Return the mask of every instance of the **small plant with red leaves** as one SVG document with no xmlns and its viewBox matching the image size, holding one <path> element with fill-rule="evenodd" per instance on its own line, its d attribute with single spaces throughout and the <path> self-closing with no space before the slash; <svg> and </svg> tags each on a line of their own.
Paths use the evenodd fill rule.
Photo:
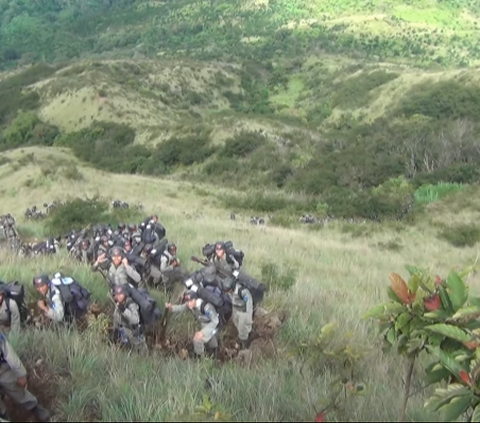
<svg viewBox="0 0 480 423">
<path fill-rule="evenodd" d="M 408 365 L 403 404 L 399 421 L 404 421 L 414 372 L 414 366 L 419 354 L 427 354 L 434 360 L 425 368 L 426 378 L 426 386 L 446 381 L 447 387 L 443 389 L 438 388 L 433 396 L 426 401 L 425 406 L 434 411 L 441 411 L 447 421 L 454 421 L 465 413 L 469 421 L 480 422 L 480 343 L 480 298 L 470 296 L 468 287 L 463 279 L 473 270 L 473 266 L 458 273 L 451 271 L 446 280 L 430 274 L 412 266 L 406 266 L 411 276 L 407 282 L 397 273 L 390 274 L 389 301 L 375 306 L 365 314 L 363 318 L 374 318 L 379 320 L 382 334 L 388 348 L 395 347 L 396 351 L 407 358 Z"/>
</svg>

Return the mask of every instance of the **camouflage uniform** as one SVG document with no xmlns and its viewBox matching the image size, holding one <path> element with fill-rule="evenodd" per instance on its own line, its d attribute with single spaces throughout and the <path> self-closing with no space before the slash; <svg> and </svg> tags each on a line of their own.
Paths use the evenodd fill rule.
<svg viewBox="0 0 480 423">
<path fill-rule="evenodd" d="M 148 349 L 145 339 L 141 331 L 141 319 L 139 307 L 131 298 L 127 297 L 123 305 L 118 303 L 114 311 L 113 320 L 113 329 L 119 331 L 123 343 L 130 343 L 137 352 L 146 353 Z"/>
<path fill-rule="evenodd" d="M 2 332 L 0 335 L 0 391 L 11 398 L 17 404 L 24 409 L 33 412 L 36 418 L 40 421 L 50 421 L 49 412 L 39 405 L 37 399 L 26 389 L 19 386 L 17 381 L 21 378 L 25 378 L 27 374 L 26 370 L 18 356 Z M 0 413 L 6 418 L 6 406 L 0 398 Z"/>
<path fill-rule="evenodd" d="M 196 305 L 192 310 L 192 311 L 196 318 L 201 324 L 203 336 L 201 340 L 193 340 L 194 351 L 197 356 L 203 356 L 205 353 L 205 343 L 211 348 L 214 349 L 218 348 L 218 342 L 216 336 L 218 326 L 220 321 L 219 316 L 214 306 L 208 303 L 205 304 L 203 314 L 201 309 L 203 300 L 197 298 Z M 188 305 L 186 304 L 172 306 L 171 313 L 180 313 L 189 310 Z"/>
</svg>

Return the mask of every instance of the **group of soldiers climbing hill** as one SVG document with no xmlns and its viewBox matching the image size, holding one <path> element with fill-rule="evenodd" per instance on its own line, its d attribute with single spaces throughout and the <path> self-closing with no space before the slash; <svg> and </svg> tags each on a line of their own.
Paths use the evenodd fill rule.
<svg viewBox="0 0 480 423">
<path fill-rule="evenodd" d="M 143 354 L 149 352 L 145 335 L 155 332 L 158 323 L 165 324 L 168 313 L 192 312 L 200 326 L 193 339 L 194 357 L 202 357 L 207 354 L 217 358 L 219 350 L 218 335 L 230 319 L 237 329 L 240 350 L 248 349 L 256 306 L 263 300 L 265 286 L 241 271 L 244 256 L 243 252 L 234 248 L 231 242 L 220 241 L 213 244 L 206 244 L 202 250 L 204 259 L 191 258 L 204 266 L 191 274 L 183 269 L 177 256 L 177 248 L 166 239 L 166 229 L 160 223 L 157 216 L 153 214 L 138 225 L 119 224 L 115 230 L 109 225 L 99 225 L 80 231 L 72 231 L 66 235 L 66 249 L 72 258 L 91 265 L 91 270 L 100 272 L 107 283 L 110 297 L 114 305 L 112 340 Z M 49 414 L 24 387 L 25 369 L 6 338 L 12 333 L 20 333 L 24 324 L 32 320 L 25 299 L 24 286 L 17 281 L 8 283 L 0 281 L 0 326 L 6 335 L 0 334 L 0 389 L 25 409 L 32 410 L 39 421 L 48 421 Z M 33 285 L 41 298 L 37 305 L 43 317 L 54 325 L 75 325 L 86 317 L 90 304 L 90 292 L 75 279 L 58 272 L 51 277 L 46 274 L 39 274 L 33 277 Z M 146 287 L 162 288 L 172 292 L 174 282 L 179 282 L 181 289 L 178 299 L 180 304 L 167 303 L 162 311 Z M 18 237 L 13 216 L 2 216 L 1 222 L 8 244 L 13 245 Z M 55 254 L 60 244 L 58 239 L 45 241 L 43 248 Z M 0 417 L 5 418 L 5 407 L 0 400 Z"/>
</svg>

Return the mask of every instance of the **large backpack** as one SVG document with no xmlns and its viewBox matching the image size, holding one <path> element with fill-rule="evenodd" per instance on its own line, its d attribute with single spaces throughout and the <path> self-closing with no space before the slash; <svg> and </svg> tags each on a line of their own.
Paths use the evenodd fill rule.
<svg viewBox="0 0 480 423">
<path fill-rule="evenodd" d="M 166 237 L 166 231 L 165 227 L 158 222 L 157 221 L 154 230 L 155 232 L 158 236 L 160 240 Z"/>
<path fill-rule="evenodd" d="M 240 267 L 241 267 L 243 263 L 244 255 L 243 251 L 235 249 L 232 242 L 228 240 L 225 244 L 226 261 L 230 264 L 233 264 L 233 261 L 231 259 L 232 255 L 238 263 Z"/>
<path fill-rule="evenodd" d="M 135 288 L 132 284 L 128 284 L 128 294 L 130 297 L 139 307 L 141 322 L 144 325 L 150 325 L 154 323 L 162 317 L 163 313 L 157 305 L 156 300 L 150 295 L 146 289 L 142 288 Z"/>
<path fill-rule="evenodd" d="M 153 250 L 152 248 L 151 254 L 159 255 L 160 256 L 164 253 L 167 248 L 168 244 L 168 239 L 166 238 L 162 238 L 162 239 L 157 242 L 157 243 L 153 245 Z"/>
<path fill-rule="evenodd" d="M 215 245 L 213 244 L 206 244 L 203 248 L 202 250 L 202 254 L 209 259 L 214 254 L 215 250 Z"/>
<path fill-rule="evenodd" d="M 242 286 L 249 290 L 252 295 L 254 307 L 263 300 L 266 287 L 264 284 L 244 273 L 239 271 L 238 273 L 237 282 Z"/>
<path fill-rule="evenodd" d="M 64 276 L 58 273 L 57 273 L 51 281 L 52 285 L 58 289 L 68 311 L 75 317 L 80 317 L 88 311 L 89 300 L 91 295 L 89 291 L 78 282 L 72 278 Z"/>
<path fill-rule="evenodd" d="M 19 310 L 21 323 L 23 324 L 27 322 L 29 314 L 28 307 L 25 300 L 25 291 L 24 286 L 17 281 L 12 282 L 8 284 L 0 280 L 0 284 L 5 286 L 5 290 L 6 298 L 15 301 Z M 9 301 L 7 301 L 6 304 L 8 315 L 11 320 L 11 314 L 10 310 Z"/>
<path fill-rule="evenodd" d="M 195 284 L 188 289 L 196 292 L 199 298 L 201 298 L 203 301 L 201 312 L 204 313 L 204 308 L 207 303 L 210 303 L 216 310 L 219 315 L 220 319 L 220 327 L 223 327 L 227 322 L 232 312 L 232 304 L 230 298 L 219 288 L 211 285 L 205 288 L 199 285 Z"/>
</svg>

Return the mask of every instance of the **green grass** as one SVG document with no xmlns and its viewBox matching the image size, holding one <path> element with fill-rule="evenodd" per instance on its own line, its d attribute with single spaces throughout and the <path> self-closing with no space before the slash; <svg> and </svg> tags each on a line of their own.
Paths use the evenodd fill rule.
<svg viewBox="0 0 480 423">
<path fill-rule="evenodd" d="M 145 205 L 145 214 L 157 212 L 167 228 L 167 238 L 178 245 L 182 264 L 193 271 L 190 255 L 199 255 L 203 245 L 221 238 L 230 239 L 246 253 L 245 270 L 269 285 L 265 309 L 288 315 L 276 337 L 257 343 L 250 368 L 232 362 L 217 368 L 209 360 L 194 362 L 156 352 L 142 360 L 108 346 L 96 329 L 83 334 L 29 330 L 13 343 L 31 369 L 42 358 L 53 392 L 47 403 L 59 421 L 213 421 L 214 415 L 195 415 L 195 407 L 201 405 L 206 394 L 232 421 L 312 421 L 332 390 L 330 384 L 346 371 L 328 352 L 342 344 L 358 354 L 353 378 L 366 384 L 365 397 L 349 398 L 345 406 L 327 416 L 328 421 L 397 421 L 405 366 L 393 355 L 383 354 L 372 324 L 359 320 L 364 311 L 385 298 L 389 272 L 401 272 L 405 263 L 424 266 L 441 275 L 469 264 L 478 256 L 478 190 L 475 185 L 449 184 L 423 185 L 414 194 L 415 205 L 425 205 L 412 221 L 357 224 L 300 225 L 297 220 L 304 212 L 321 213 L 325 198 L 311 194 L 321 183 L 336 193 L 342 211 L 350 206 L 345 199 L 357 196 L 359 187 L 378 186 L 407 170 L 416 133 L 428 133 L 425 149 L 443 158 L 437 128 L 456 141 L 460 130 L 466 150 L 478 131 L 474 117 L 458 122 L 458 109 L 437 120 L 417 115 L 408 120 L 396 112 L 414 92 L 426 92 L 424 82 L 478 80 L 476 66 L 480 61 L 475 24 L 480 15 L 473 2 L 458 0 L 440 3 L 420 0 L 409 6 L 398 0 L 386 2 L 349 0 L 306 1 L 152 2 L 152 9 L 144 1 L 116 2 L 108 9 L 103 0 L 64 2 L 61 14 L 47 2 L 23 1 L 24 15 L 5 4 L 4 16 L 18 15 L 0 22 L 0 67 L 4 69 L 39 61 L 66 63 L 62 70 L 38 68 L 12 82 L 0 73 L 1 88 L 6 94 L 0 105 L 5 126 L 16 117 L 18 109 L 35 110 L 44 121 L 58 126 L 64 134 L 55 140 L 60 146 L 70 132 L 88 127 L 95 119 L 126 124 L 136 130 L 135 144 L 153 145 L 175 137 L 212 131 L 212 144 L 222 152 L 223 142 L 240 129 L 268 132 L 270 142 L 241 160 L 226 162 L 221 175 L 201 173 L 216 159 L 180 168 L 168 179 L 107 173 L 87 166 L 60 149 L 29 148 L 3 153 L 0 175 L 3 213 L 14 213 L 20 232 L 31 240 L 45 236 L 46 228 L 21 218 L 26 207 L 57 199 L 103 195 Z M 96 302 L 108 304 L 103 278 L 68 260 L 64 253 L 50 259 L 16 260 L 1 252 L 0 278 L 27 283 L 31 299 L 36 298 L 30 281 L 36 272 L 64 270 L 89 287 Z M 189 343 L 198 326 L 187 316 L 172 320 L 167 337 L 173 342 Z M 452 180 L 475 182 L 475 169 L 459 166 L 440 170 L 427 181 Z M 428 390 L 411 397 L 407 421 L 439 420 L 422 409 Z M 309 346 L 307 357 L 298 355 L 297 346 L 314 344 L 329 321 L 338 325 L 329 348 Z M 425 98 L 423 113 L 431 117 L 445 97 Z M 249 225 L 249 217 L 260 213 L 273 215 L 262 228 Z M 117 161 L 118 169 L 139 169 L 140 153 L 130 162 Z M 31 371 L 30 385 L 37 395 L 47 390 Z M 415 372 L 415 390 L 422 390 L 420 367 Z M 478 291 L 478 275 L 469 279 L 470 289 Z M 464 105 L 454 86 L 451 102 Z M 372 197 L 359 198 L 357 206 L 372 204 Z M 167 299 L 161 291 L 153 293 L 161 304 Z M 149 171 L 163 172 L 156 160 Z M 238 214 L 234 222 L 227 218 L 232 209 Z M 211 389 L 204 388 L 207 376 L 214 383 Z M 393 188 L 381 199 L 398 195 Z M 424 160 L 418 155 L 415 166 Z M 467 160 L 477 166 L 475 157 Z"/>
<path fill-rule="evenodd" d="M 293 108 L 296 106 L 296 102 L 302 92 L 304 88 L 304 83 L 301 77 L 294 76 L 289 79 L 286 90 L 280 89 L 278 93 L 272 96 L 271 101 L 280 105 L 284 105 L 289 108 Z"/>
<path fill-rule="evenodd" d="M 416 204 L 427 204 L 435 202 L 441 199 L 450 194 L 466 188 L 466 186 L 462 184 L 452 183 L 441 183 L 434 185 L 426 185 L 422 186 L 416 190 L 414 195 Z"/>
<path fill-rule="evenodd" d="M 345 374 L 344 365 L 325 353 L 346 345 L 358 355 L 353 379 L 366 385 L 365 396 L 349 399 L 344 407 L 328 415 L 328 421 L 397 421 L 405 366 L 395 355 L 383 354 L 372 323 L 360 320 L 360 316 L 373 305 L 384 299 L 390 271 L 402 274 L 405 263 L 423 266 L 443 276 L 451 269 L 463 268 L 475 260 L 479 249 L 468 245 L 460 249 L 436 238 L 436 225 L 408 226 L 400 224 L 364 224 L 361 236 L 343 232 L 341 225 L 333 223 L 318 232 L 306 228 L 288 229 L 267 224 L 264 228 L 250 225 L 248 211 L 238 213 L 235 222 L 227 218 L 231 210 L 223 208 L 210 193 L 229 194 L 227 189 L 137 176 L 108 174 L 76 164 L 86 179 L 75 181 L 57 179 L 52 187 L 41 186 L 25 187 L 22 180 L 35 172 L 35 161 L 23 166 L 21 173 L 7 174 L 1 179 L 5 190 L 18 190 L 19 196 L 3 198 L 2 213 L 10 211 L 28 234 L 42 234 L 42 228 L 36 224 L 24 222 L 19 212 L 32 203 L 58 198 L 66 199 L 72 191 L 82 197 L 102 192 L 133 204 L 141 200 L 145 207 L 145 214 L 156 212 L 167 229 L 167 238 L 177 244 L 182 265 L 191 270 L 197 268 L 189 261 L 190 255 L 199 255 L 203 244 L 219 239 L 230 239 L 245 252 L 244 270 L 269 284 L 264 307 L 273 313 L 286 313 L 286 318 L 276 336 L 251 346 L 255 358 L 250 367 L 243 367 L 234 361 L 217 368 L 208 360 L 195 362 L 153 351 L 151 356 L 140 360 L 108 345 L 95 327 L 83 334 L 29 330 L 13 342 L 23 360 L 38 373 L 40 367 L 48 367 L 49 387 L 55 391 L 48 403 L 56 418 L 63 421 L 213 421 L 213 416 L 195 416 L 195 407 L 201 405 L 205 394 L 234 421 L 312 421 L 331 391 L 330 383 Z M 50 273 L 59 270 L 72 275 L 92 291 L 93 299 L 107 305 L 105 282 L 87 267 L 70 261 L 63 252 L 56 257 L 28 260 L 14 259 L 1 252 L 0 278 L 8 281 L 17 279 L 28 285 L 29 299 L 37 299 L 31 283 L 33 275 L 42 271 Z M 192 317 L 171 320 L 167 336 L 173 342 L 189 343 L 197 327 Z M 411 398 L 407 421 L 425 421 L 439 418 L 422 410 L 427 390 Z M 320 338 L 323 326 L 334 321 L 337 327 L 331 340 L 321 348 L 311 346 L 302 357 L 296 350 L 301 344 L 310 345 Z M 33 148 L 37 163 L 53 155 L 58 161 L 69 157 L 60 151 Z M 42 398 L 38 381 L 32 369 L 30 387 Z M 421 388 L 422 378 L 419 367 L 415 377 L 415 388 Z M 434 203 L 455 210 L 446 197 Z M 478 291 L 477 275 L 468 281 L 473 291 Z M 473 221 L 475 214 L 470 214 L 457 214 L 466 222 Z M 161 305 L 167 299 L 162 292 L 154 292 Z M 448 222 L 451 216 L 443 209 L 437 214 Z M 12 161 L 21 156 L 19 150 L 8 154 Z M 206 377 L 212 380 L 213 389 L 205 389 Z M 469 191 L 469 199 L 479 198 Z M 44 360 L 42 365 L 34 364 L 40 359 Z"/>
</svg>

